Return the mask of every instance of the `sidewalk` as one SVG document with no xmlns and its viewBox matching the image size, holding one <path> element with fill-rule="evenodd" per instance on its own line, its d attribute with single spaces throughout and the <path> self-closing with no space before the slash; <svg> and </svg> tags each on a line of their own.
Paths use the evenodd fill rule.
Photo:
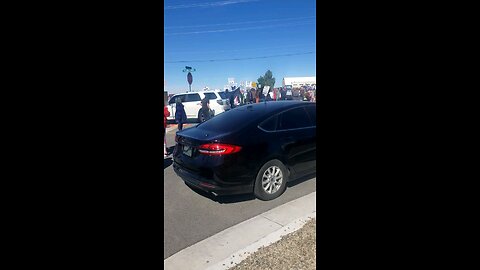
<svg viewBox="0 0 480 270">
<path fill-rule="evenodd" d="M 316 217 L 316 191 L 307 195 L 279 206 L 264 213 L 233 226 L 195 244 L 180 251 L 164 260 L 164 266 L 167 270 L 171 269 L 224 270 L 228 269 L 240 263 L 251 254 L 264 247 L 269 246 L 278 241 L 280 246 L 285 246 L 279 240 L 283 237 L 296 231 L 302 228 L 307 221 Z M 312 231 L 311 227 L 307 227 L 309 236 L 316 234 Z M 249 261 L 245 261 L 245 264 L 241 267 L 246 267 Z M 299 239 L 295 235 L 289 239 Z M 312 244 L 310 244 L 308 249 L 312 250 Z M 257 262 L 256 254 L 253 261 Z M 309 243 L 314 243 L 314 241 L 309 240 Z M 265 260 L 263 265 L 268 264 Z M 309 266 L 312 260 L 309 259 Z"/>
</svg>

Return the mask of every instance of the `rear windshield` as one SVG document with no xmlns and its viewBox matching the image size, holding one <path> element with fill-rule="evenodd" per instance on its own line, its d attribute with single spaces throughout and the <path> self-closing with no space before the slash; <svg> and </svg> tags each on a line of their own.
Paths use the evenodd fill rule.
<svg viewBox="0 0 480 270">
<path fill-rule="evenodd" d="M 250 111 L 243 109 L 239 108 L 229 111 L 225 112 L 215 116 L 211 119 L 203 123 L 198 125 L 197 128 L 204 130 L 210 130 L 215 131 L 221 133 L 240 130 L 245 127 L 252 122 L 257 120 L 257 117 L 252 117 L 259 112 L 254 111 Z"/>
</svg>

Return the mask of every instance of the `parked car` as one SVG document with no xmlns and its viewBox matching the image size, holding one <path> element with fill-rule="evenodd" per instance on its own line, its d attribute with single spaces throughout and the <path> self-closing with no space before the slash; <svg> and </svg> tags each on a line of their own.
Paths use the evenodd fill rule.
<svg viewBox="0 0 480 270">
<path fill-rule="evenodd" d="M 167 120 L 175 120 L 175 114 L 176 98 L 180 98 L 184 106 L 186 114 L 188 119 L 195 119 L 200 123 L 201 105 L 201 100 L 206 97 L 210 100 L 210 107 L 216 116 L 230 109 L 230 105 L 229 101 L 225 96 L 224 92 L 214 91 L 201 91 L 197 92 L 180 93 L 173 95 L 168 102 L 168 109 L 170 113 L 170 117 L 167 118 Z"/>
<path fill-rule="evenodd" d="M 283 102 L 270 102 L 245 105 L 228 111 L 194 127 L 177 132 L 176 137 L 176 145 L 173 156 L 173 167 L 175 172 L 190 186 L 218 195 L 249 193 L 254 193 L 256 197 L 262 200 L 271 200 L 277 198 L 285 191 L 287 182 L 316 172 L 316 104 L 297 101 L 287 101 Z"/>
</svg>

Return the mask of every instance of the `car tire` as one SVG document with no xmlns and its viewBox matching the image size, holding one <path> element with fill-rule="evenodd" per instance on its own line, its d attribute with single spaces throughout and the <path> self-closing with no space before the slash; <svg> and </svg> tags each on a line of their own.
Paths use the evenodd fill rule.
<svg viewBox="0 0 480 270">
<path fill-rule="evenodd" d="M 272 200 L 282 195 L 286 188 L 286 184 L 288 180 L 288 173 L 286 168 L 282 162 L 276 159 L 267 162 L 262 166 L 258 173 L 255 181 L 254 190 L 254 194 L 258 199 L 266 201 Z"/>
</svg>

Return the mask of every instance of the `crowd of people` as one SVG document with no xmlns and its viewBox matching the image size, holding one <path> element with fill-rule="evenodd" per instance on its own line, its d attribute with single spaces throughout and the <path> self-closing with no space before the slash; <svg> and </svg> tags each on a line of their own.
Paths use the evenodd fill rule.
<svg viewBox="0 0 480 270">
<path fill-rule="evenodd" d="M 232 108 L 243 105 L 248 104 L 258 103 L 264 101 L 270 101 L 293 100 L 291 99 L 306 101 L 315 102 L 315 94 L 314 89 L 305 87 L 298 89 L 297 88 L 293 95 L 292 92 L 283 87 L 279 87 L 269 91 L 268 95 L 264 95 L 262 89 L 252 88 L 245 91 L 241 90 L 238 87 L 230 92 L 226 88 L 225 92 L 230 101 Z"/>
<path fill-rule="evenodd" d="M 265 101 L 278 101 L 294 99 L 294 95 L 289 95 L 287 89 L 282 87 L 280 88 L 275 88 L 266 95 L 263 94 L 262 89 L 250 88 L 249 90 L 243 91 L 238 88 L 232 88 L 230 92 L 229 89 L 225 89 L 225 94 L 230 103 L 232 109 L 239 106 L 250 104 L 259 103 Z M 176 99 L 175 121 L 178 125 L 178 129 L 179 131 L 183 129 L 183 125 L 187 120 L 186 112 L 180 98 Z M 213 113 L 210 107 L 210 103 L 209 99 L 205 98 L 201 102 L 201 115 L 200 119 L 202 123 L 213 117 Z M 315 92 L 310 88 L 302 87 L 295 95 L 298 99 L 306 101 L 315 102 Z M 166 105 L 164 105 L 164 133 L 166 135 L 167 117 L 171 116 Z M 167 156 L 166 139 L 164 135 L 164 155 Z"/>
</svg>

